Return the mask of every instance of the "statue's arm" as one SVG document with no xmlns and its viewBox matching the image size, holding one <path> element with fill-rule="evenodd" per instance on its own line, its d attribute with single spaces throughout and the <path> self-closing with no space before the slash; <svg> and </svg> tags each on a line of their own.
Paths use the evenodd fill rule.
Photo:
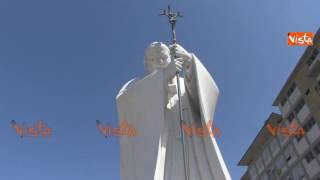
<svg viewBox="0 0 320 180">
<path fill-rule="evenodd" d="M 196 68 L 195 61 L 197 61 L 197 57 L 192 53 L 190 53 L 186 50 L 180 45 L 179 44 L 175 44 L 170 46 L 170 50 L 172 55 L 176 58 L 176 61 L 178 61 L 182 63 L 184 68 L 184 76 L 186 93 L 190 99 L 191 103 L 197 106 L 198 106 L 198 94 L 197 85 Z"/>
<path fill-rule="evenodd" d="M 176 86 L 176 82 L 174 82 L 175 78 L 174 78 L 177 73 L 181 71 L 183 67 L 183 63 L 180 61 L 174 60 L 169 63 L 169 64 L 166 68 L 162 70 L 164 75 L 163 87 L 165 87 L 166 88 L 165 93 L 166 93 L 165 96 L 164 96 L 168 104 L 171 97 L 172 97 L 177 93 Z"/>
<path fill-rule="evenodd" d="M 192 53 L 190 53 L 186 50 L 180 45 L 178 44 L 173 44 L 175 45 L 171 45 L 170 48 L 171 53 L 175 58 L 176 61 L 181 63 L 183 66 L 185 70 L 185 74 L 187 79 L 191 80 L 193 76 L 194 70 L 193 71 L 194 67 L 193 65 L 194 63 L 194 59 L 196 58 L 194 54 Z"/>
<path fill-rule="evenodd" d="M 190 60 L 185 62 L 184 69 L 184 73 L 186 80 L 186 82 L 190 83 L 194 83 L 195 79 L 195 67 L 194 62 L 196 57 L 195 56 L 192 52 L 191 54 L 190 52 L 191 58 Z"/>
<path fill-rule="evenodd" d="M 174 60 L 172 61 L 171 61 L 167 67 L 162 70 L 164 74 L 164 79 L 166 84 L 170 83 L 170 82 L 177 73 L 181 71 L 183 67 L 183 63 L 179 61 L 175 60 Z"/>
</svg>

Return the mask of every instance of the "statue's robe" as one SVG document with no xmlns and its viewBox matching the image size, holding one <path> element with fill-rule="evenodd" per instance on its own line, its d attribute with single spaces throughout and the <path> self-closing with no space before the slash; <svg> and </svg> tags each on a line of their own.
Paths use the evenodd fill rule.
<svg viewBox="0 0 320 180">
<path fill-rule="evenodd" d="M 180 132 L 179 111 L 177 92 L 177 86 L 175 77 L 169 84 L 166 77 L 165 70 L 159 70 L 151 73 L 141 79 L 134 79 L 125 84 L 117 95 L 117 105 L 119 117 L 119 121 L 126 121 L 138 131 L 136 137 L 129 137 L 123 136 L 120 140 L 120 154 L 121 164 L 120 171 L 122 180 L 184 180 L 184 165 L 182 145 Z M 183 111 L 184 122 L 192 127 L 205 127 L 208 122 L 212 120 L 219 92 L 218 87 L 209 73 L 195 55 L 192 55 L 193 59 L 190 66 L 185 71 L 185 78 L 180 77 L 181 96 Z M 202 137 L 193 133 L 192 137 L 185 135 L 185 141 L 187 165 L 189 180 L 229 180 L 231 179 L 214 137 L 209 135 Z"/>
</svg>

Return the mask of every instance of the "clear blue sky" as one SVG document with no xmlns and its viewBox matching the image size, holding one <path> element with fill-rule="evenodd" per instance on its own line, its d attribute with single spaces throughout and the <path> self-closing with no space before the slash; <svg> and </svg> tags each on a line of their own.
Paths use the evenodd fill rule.
<svg viewBox="0 0 320 180">
<path fill-rule="evenodd" d="M 236 0 L 223 1 L 203 0 L 174 1 L 126 0 L 0 0 L 0 163 L 0 179 L 7 180 L 110 180 L 119 180 L 119 144 L 117 138 L 105 139 L 100 135 L 95 126 L 95 120 L 99 119 L 103 122 L 117 123 L 117 114 L 115 102 L 115 96 L 123 84 L 130 79 L 143 74 L 143 60 L 144 48 L 152 41 L 170 42 L 170 37 L 167 19 L 157 16 L 158 12 L 169 4 L 183 12 L 184 16 L 177 24 L 178 41 L 188 50 L 195 53 L 214 77 L 221 91 L 215 118 L 216 126 L 222 131 L 222 136 L 217 139 L 225 161 L 233 179 L 238 180 L 244 172 L 245 168 L 236 165 L 271 111 L 278 112 L 271 104 L 304 50 L 302 47 L 287 47 L 287 37 L 288 31 L 316 31 L 320 24 L 319 13 L 320 1 L 278 0 L 259 1 L 253 0 L 242 1 Z M 31 124 L 42 118 L 53 130 L 52 139 L 33 138 L 20 139 L 10 125 L 11 119 Z"/>
</svg>

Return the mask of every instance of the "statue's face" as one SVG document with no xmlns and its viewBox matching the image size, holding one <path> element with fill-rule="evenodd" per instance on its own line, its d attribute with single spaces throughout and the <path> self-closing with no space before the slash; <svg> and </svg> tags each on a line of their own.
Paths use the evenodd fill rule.
<svg viewBox="0 0 320 180">
<path fill-rule="evenodd" d="M 153 42 L 155 43 L 151 43 L 147 48 L 145 52 L 145 66 L 146 70 L 150 73 L 156 70 L 159 70 L 165 68 L 170 62 L 170 51 L 168 47 L 164 44 L 159 42 Z"/>
</svg>

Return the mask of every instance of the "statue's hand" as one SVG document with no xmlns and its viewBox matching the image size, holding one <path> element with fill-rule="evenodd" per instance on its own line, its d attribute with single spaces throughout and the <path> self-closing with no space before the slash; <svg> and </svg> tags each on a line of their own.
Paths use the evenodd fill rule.
<svg viewBox="0 0 320 180">
<path fill-rule="evenodd" d="M 175 59 L 169 63 L 167 67 L 164 69 L 166 70 L 164 70 L 168 80 L 173 78 L 174 75 L 182 70 L 183 66 L 183 62 L 182 58 L 177 58 Z"/>
<path fill-rule="evenodd" d="M 183 63 L 183 67 L 184 65 L 185 67 L 189 65 L 192 59 L 192 55 L 184 49 L 181 45 L 177 44 L 173 44 L 175 45 L 171 45 L 170 48 L 171 53 L 174 57 L 176 60 L 176 58 L 180 58 L 182 60 L 179 60 Z"/>
</svg>

